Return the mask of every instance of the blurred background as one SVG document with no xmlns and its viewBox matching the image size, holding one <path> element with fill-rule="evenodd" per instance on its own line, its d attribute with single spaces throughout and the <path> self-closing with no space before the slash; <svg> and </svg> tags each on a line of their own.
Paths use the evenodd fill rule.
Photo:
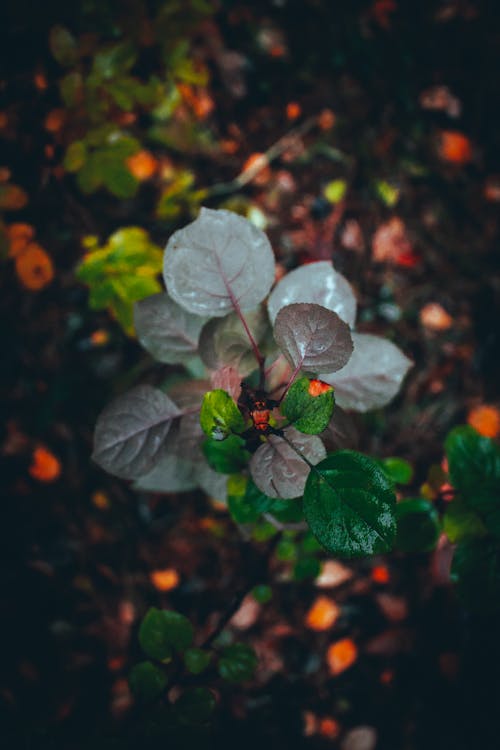
<svg viewBox="0 0 500 750">
<path fill-rule="evenodd" d="M 145 494 L 107 475 L 91 463 L 92 431 L 98 414 L 111 397 L 137 382 L 155 382 L 159 367 L 136 343 L 132 319 L 133 302 L 161 290 L 161 251 L 171 233 L 195 217 L 201 205 L 236 210 L 269 234 L 278 262 L 277 275 L 306 262 L 330 259 L 353 285 L 359 302 L 358 329 L 392 338 L 415 363 L 398 398 L 386 409 L 353 419 L 349 444 L 378 457 L 401 456 L 414 466 L 409 493 L 437 499 L 446 431 L 465 421 L 493 439 L 500 434 L 499 284 L 500 151 L 498 65 L 500 29 L 494 1 L 310 0 L 88 0 L 36 2 L 5 0 L 0 11 L 0 298 L 2 419 L 0 437 L 2 517 L 0 721 L 6 748 L 114 748 L 103 739 L 124 721 L 133 706 L 126 677 L 140 655 L 136 629 L 149 605 L 178 608 L 206 635 L 253 562 L 223 504 L 199 491 L 181 495 Z M 349 564 L 308 555 L 295 538 L 279 544 L 271 561 L 266 595 L 246 597 L 227 635 L 252 644 L 260 659 L 255 680 L 241 688 L 217 687 L 219 699 L 212 746 L 335 748 L 346 750 L 465 750 L 497 746 L 498 622 L 490 616 L 464 611 L 449 582 L 450 547 L 444 540 L 432 554 L 401 555 Z M 162 376 L 183 377 L 182 368 L 161 368 Z"/>
</svg>

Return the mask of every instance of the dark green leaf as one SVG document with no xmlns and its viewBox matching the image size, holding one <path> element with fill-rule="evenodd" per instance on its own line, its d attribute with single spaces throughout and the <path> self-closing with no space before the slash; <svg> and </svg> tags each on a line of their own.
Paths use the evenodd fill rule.
<svg viewBox="0 0 500 750">
<path fill-rule="evenodd" d="M 272 590 L 270 586 L 263 584 L 254 587 L 251 593 L 253 597 L 257 602 L 261 604 L 265 604 L 272 599 Z"/>
<path fill-rule="evenodd" d="M 457 585 L 458 594 L 468 610 L 486 613 L 498 612 L 500 608 L 500 546 L 497 540 L 489 538 L 464 541 L 457 547 L 453 560 L 451 574 Z"/>
<path fill-rule="evenodd" d="M 252 481 L 240 476 L 229 477 L 227 489 L 228 489 L 228 508 L 233 519 L 238 523 L 253 523 L 259 518 L 261 514 L 268 511 L 276 501 L 268 497 L 261 492 Z"/>
<path fill-rule="evenodd" d="M 389 457 L 381 461 L 381 464 L 385 472 L 394 484 L 400 484 L 404 485 L 409 484 L 413 476 L 413 469 L 410 463 L 406 460 L 394 457 Z"/>
<path fill-rule="evenodd" d="M 293 571 L 293 576 L 296 581 L 300 581 L 308 579 L 315 579 L 319 574 L 321 570 L 321 563 L 316 557 L 301 557 L 296 561 Z"/>
<path fill-rule="evenodd" d="M 175 714 L 180 723 L 186 725 L 202 725 L 208 723 L 216 707 L 216 701 L 214 695 L 209 689 L 201 687 L 193 687 L 184 691 L 174 705 Z"/>
<path fill-rule="evenodd" d="M 397 536 L 396 534 L 395 548 L 405 552 L 424 552 L 432 550 L 436 545 L 440 531 L 439 515 L 432 503 L 422 497 L 413 499 L 406 499 L 396 504 Z"/>
<path fill-rule="evenodd" d="M 143 703 L 148 703 L 154 701 L 165 689 L 167 684 L 167 680 L 166 676 L 160 667 L 148 661 L 144 661 L 134 666 L 129 677 L 129 681 L 132 693 L 137 700 Z"/>
<path fill-rule="evenodd" d="M 137 54 L 132 44 L 128 42 L 121 42 L 101 51 L 96 54 L 94 60 L 94 72 L 99 76 L 105 79 L 112 79 L 118 74 L 126 72 L 134 65 Z"/>
<path fill-rule="evenodd" d="M 340 451 L 327 457 L 312 469 L 307 480 L 304 495 L 304 514 L 312 531 L 322 545 L 332 554 L 347 557 L 366 555 L 386 552 L 391 549 L 396 531 L 396 525 L 394 513 L 395 499 L 391 483 L 376 461 L 362 454 L 352 451 Z"/>
<path fill-rule="evenodd" d="M 183 651 L 191 645 L 193 638 L 193 628 L 188 619 L 179 613 L 173 611 L 151 608 L 147 613 L 142 622 L 139 631 L 139 642 L 145 653 L 152 658 L 162 661 L 170 659 L 172 650 Z"/>
<path fill-rule="evenodd" d="M 77 72 L 71 72 L 62 79 L 59 85 L 60 87 L 61 98 L 62 98 L 66 107 L 72 107 L 76 105 L 81 96 L 83 82 L 81 74 Z"/>
<path fill-rule="evenodd" d="M 457 497 L 447 505 L 443 519 L 443 525 L 444 531 L 451 542 L 455 543 L 469 538 L 483 536 L 486 534 L 486 529 L 480 517 L 472 510 L 467 507 L 461 497 Z"/>
<path fill-rule="evenodd" d="M 219 673 L 222 678 L 230 682 L 242 682 L 251 679 L 255 671 L 257 664 L 257 658 L 252 648 L 244 644 L 237 643 L 230 646 L 225 649 L 219 661 L 218 666 Z"/>
<path fill-rule="evenodd" d="M 201 649 L 192 647 L 194 648 L 189 648 L 185 651 L 184 656 L 185 665 L 189 672 L 196 675 L 204 671 L 208 666 L 211 660 L 212 656 L 210 652 Z"/>
<path fill-rule="evenodd" d="M 281 405 L 281 412 L 294 426 L 298 430 L 307 434 L 318 434 L 326 429 L 333 413 L 334 403 L 333 388 L 328 385 L 316 380 L 311 380 L 306 377 L 301 377 L 293 383 Z"/>
<path fill-rule="evenodd" d="M 219 441 L 211 438 L 207 438 L 202 445 L 202 449 L 207 461 L 211 468 L 220 473 L 231 474 L 238 472 L 247 465 L 250 454 L 245 449 L 245 441 L 237 435 L 229 435 L 226 439 Z"/>
<path fill-rule="evenodd" d="M 61 65 L 66 66 L 74 65 L 78 58 L 78 53 L 76 41 L 72 34 L 64 26 L 55 26 L 50 30 L 49 40 L 49 44 L 52 55 Z"/>
<path fill-rule="evenodd" d="M 235 402 L 227 392 L 221 389 L 215 389 L 205 394 L 202 404 L 200 415 L 200 423 L 203 430 L 210 438 L 222 439 L 224 437 L 233 432 L 239 433 L 243 431 L 245 427 L 245 421 Z"/>
<path fill-rule="evenodd" d="M 279 561 L 287 562 L 295 560 L 297 555 L 297 550 L 295 542 L 291 539 L 283 538 L 279 543 L 276 548 L 276 556 Z"/>
</svg>

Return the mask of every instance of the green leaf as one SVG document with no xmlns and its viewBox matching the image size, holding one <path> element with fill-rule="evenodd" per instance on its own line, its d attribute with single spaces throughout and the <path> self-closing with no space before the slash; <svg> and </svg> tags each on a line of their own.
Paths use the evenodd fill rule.
<svg viewBox="0 0 500 750">
<path fill-rule="evenodd" d="M 212 657 L 211 653 L 199 648 L 192 647 L 187 649 L 184 654 L 184 660 L 187 670 L 193 674 L 197 675 L 204 671 L 208 666 Z"/>
<path fill-rule="evenodd" d="M 283 562 L 287 562 L 294 561 L 297 555 L 297 547 L 294 541 L 291 539 L 283 538 L 278 544 L 276 548 L 276 555 L 277 559 Z"/>
<path fill-rule="evenodd" d="M 344 450 L 328 456 L 311 470 L 304 491 L 304 514 L 312 531 L 320 543 L 332 554 L 345 557 L 351 557 L 388 552 L 392 547 L 396 532 L 395 512 L 395 498 L 391 483 L 376 461 L 360 453 Z"/>
<path fill-rule="evenodd" d="M 160 661 L 170 660 L 172 650 L 183 651 L 191 645 L 193 638 L 193 627 L 186 617 L 174 611 L 162 610 L 153 607 L 149 609 L 142 622 L 139 631 L 139 642 L 144 652 L 149 656 Z"/>
<path fill-rule="evenodd" d="M 118 74 L 128 72 L 135 62 L 137 57 L 136 51 L 130 42 L 121 42 L 107 48 L 97 53 L 94 58 L 93 69 L 94 73 L 105 79 L 112 79 Z"/>
<path fill-rule="evenodd" d="M 431 501 L 421 498 L 406 499 L 396 504 L 397 533 L 395 543 L 395 548 L 408 553 L 429 551 L 435 548 L 440 532 L 439 516 Z"/>
<path fill-rule="evenodd" d="M 68 146 L 64 159 L 63 165 L 67 172 L 73 173 L 79 171 L 84 166 L 87 155 L 87 150 L 83 141 L 75 141 Z"/>
<path fill-rule="evenodd" d="M 380 180 L 375 183 L 375 190 L 378 196 L 384 204 L 390 208 L 396 205 L 399 199 L 400 192 L 398 188 L 388 182 L 384 180 Z"/>
<path fill-rule="evenodd" d="M 134 177 L 122 160 L 114 158 L 107 158 L 101 157 L 101 174 L 104 186 L 116 197 L 123 199 L 132 198 L 136 193 L 140 182 Z"/>
<path fill-rule="evenodd" d="M 500 546 L 497 540 L 490 538 L 463 541 L 457 548 L 453 559 L 451 572 L 452 578 L 457 584 L 457 591 L 467 609 L 478 612 L 487 613 L 499 612 L 500 606 Z"/>
<path fill-rule="evenodd" d="M 78 51 L 76 41 L 72 34 L 64 26 L 55 26 L 50 30 L 49 40 L 49 44 L 52 55 L 60 65 L 67 66 L 73 65 L 78 60 Z"/>
<path fill-rule="evenodd" d="M 392 481 L 395 484 L 408 485 L 412 479 L 413 475 L 413 466 L 406 460 L 394 457 L 389 457 L 381 461 L 382 467 L 387 475 Z"/>
<path fill-rule="evenodd" d="M 293 383 L 281 405 L 281 412 L 298 430 L 307 434 L 318 434 L 325 430 L 329 423 L 334 409 L 334 399 L 332 387 L 317 380 L 311 380 L 306 377 L 301 377 Z M 319 384 L 319 388 L 315 388 L 315 384 Z"/>
<path fill-rule="evenodd" d="M 296 562 L 293 571 L 293 576 L 296 581 L 302 581 L 308 579 L 315 579 L 320 574 L 321 568 L 321 563 L 316 557 L 300 557 Z"/>
<path fill-rule="evenodd" d="M 200 687 L 193 687 L 185 690 L 179 698 L 174 704 L 175 714 L 180 723 L 184 725 L 202 725 L 208 723 L 216 707 L 216 701 L 214 695 L 208 688 Z"/>
<path fill-rule="evenodd" d="M 155 700 L 165 689 L 167 684 L 167 680 L 166 676 L 160 667 L 148 661 L 144 661 L 134 666 L 131 671 L 129 679 L 130 688 L 136 700 L 142 703 L 149 703 Z"/>
<path fill-rule="evenodd" d="M 345 195 L 347 188 L 347 184 L 345 180 L 341 179 L 337 179 L 328 183 L 323 190 L 323 194 L 326 199 L 331 203 L 335 204 L 342 200 Z"/>
<path fill-rule="evenodd" d="M 255 522 L 259 518 L 261 514 L 268 511 L 273 507 L 275 500 L 264 495 L 251 480 L 248 480 L 244 477 L 230 477 L 228 481 L 228 508 L 233 520 L 242 524 Z"/>
<path fill-rule="evenodd" d="M 230 435 L 223 440 L 215 440 L 211 438 L 207 438 L 202 445 L 202 449 L 205 456 L 210 467 L 218 472 L 226 474 L 232 474 L 240 471 L 247 465 L 250 455 L 245 449 L 245 441 L 237 435 Z"/>
<path fill-rule="evenodd" d="M 261 604 L 265 604 L 269 602 L 272 598 L 272 590 L 270 586 L 263 584 L 261 584 L 254 587 L 251 593 L 253 597 L 257 602 Z"/>
<path fill-rule="evenodd" d="M 223 654 L 219 660 L 218 666 L 218 670 L 221 677 L 229 682 L 238 683 L 251 679 L 257 666 L 257 658 L 253 649 L 246 644 L 236 643 L 224 649 Z"/>
<path fill-rule="evenodd" d="M 487 532 L 484 524 L 478 514 L 468 508 L 461 497 L 457 497 L 447 505 L 443 518 L 443 528 L 450 541 L 454 543 L 467 539 L 484 536 Z"/>
<path fill-rule="evenodd" d="M 216 389 L 206 393 L 203 400 L 200 413 L 200 423 L 203 430 L 210 438 L 221 439 L 233 432 L 239 433 L 243 431 L 245 427 L 245 421 L 235 402 L 227 392 L 221 389 Z"/>
<path fill-rule="evenodd" d="M 66 107 L 72 107 L 76 105 L 81 95 L 83 84 L 82 77 L 80 73 L 74 71 L 65 76 L 60 82 L 59 86 L 61 97 Z"/>
</svg>

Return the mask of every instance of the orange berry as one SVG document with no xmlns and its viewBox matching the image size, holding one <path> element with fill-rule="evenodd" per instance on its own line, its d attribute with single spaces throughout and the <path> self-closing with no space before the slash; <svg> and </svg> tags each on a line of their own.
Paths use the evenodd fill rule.
<svg viewBox="0 0 500 750">
<path fill-rule="evenodd" d="M 371 573 L 371 577 L 374 582 L 380 584 L 385 584 L 389 583 L 390 577 L 389 571 L 386 566 L 376 566 L 372 569 Z"/>
<path fill-rule="evenodd" d="M 337 738 L 341 732 L 341 728 L 339 724 L 335 719 L 329 717 L 325 717 L 320 719 L 319 726 L 319 734 L 324 737 L 328 739 L 333 740 Z"/>
<path fill-rule="evenodd" d="M 462 133 L 458 131 L 442 131 L 440 135 L 440 141 L 438 151 L 440 158 L 444 161 L 459 165 L 463 165 L 469 163 L 472 159 L 472 145 L 470 139 Z"/>
<path fill-rule="evenodd" d="M 54 278 L 54 271 L 52 262 L 50 257 L 42 247 L 36 243 L 32 242 L 28 244 L 23 252 L 15 258 L 16 270 L 18 276 L 24 286 L 28 289 L 35 291 L 45 287 Z"/>
<path fill-rule="evenodd" d="M 55 480 L 60 476 L 61 470 L 61 465 L 58 458 L 46 448 L 39 446 L 33 451 L 32 462 L 29 468 L 29 474 L 35 479 L 42 482 L 51 482 Z"/>
<path fill-rule="evenodd" d="M 287 119 L 292 121 L 297 119 L 301 115 L 302 111 L 300 104 L 296 102 L 291 102 L 287 104 L 286 111 L 286 115 Z"/>
<path fill-rule="evenodd" d="M 478 432 L 485 437 L 494 438 L 500 435 L 500 410 L 493 406 L 483 404 L 473 408 L 469 412 L 467 418 L 468 424 L 474 428 Z"/>
<path fill-rule="evenodd" d="M 150 179 L 156 171 L 158 167 L 158 163 L 154 156 L 147 150 L 142 150 L 127 158 L 126 161 L 127 166 L 132 175 L 139 181 L 144 181 Z"/>
<path fill-rule="evenodd" d="M 180 581 L 178 572 L 175 569 L 169 568 L 167 569 L 151 571 L 149 575 L 150 580 L 157 590 L 165 592 L 174 589 L 178 586 Z"/>
</svg>

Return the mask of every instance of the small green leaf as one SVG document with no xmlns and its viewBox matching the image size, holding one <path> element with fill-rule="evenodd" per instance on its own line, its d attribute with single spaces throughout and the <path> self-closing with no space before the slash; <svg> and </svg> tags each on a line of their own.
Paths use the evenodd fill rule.
<svg viewBox="0 0 500 750">
<path fill-rule="evenodd" d="M 187 649 L 184 654 L 184 662 L 189 672 L 196 675 L 204 671 L 208 666 L 212 657 L 211 653 L 198 648 L 193 647 Z"/>
<path fill-rule="evenodd" d="M 139 631 L 139 641 L 142 648 L 147 655 L 160 661 L 170 660 L 172 650 L 183 651 L 191 645 L 193 638 L 193 628 L 188 619 L 179 613 L 173 611 L 150 608 L 142 621 Z"/>
<path fill-rule="evenodd" d="M 391 483 L 376 461 L 360 453 L 344 450 L 328 456 L 311 470 L 304 491 L 304 514 L 312 531 L 320 543 L 332 554 L 345 557 L 351 557 L 388 552 L 392 547 L 396 531 L 396 525 L 394 513 L 395 498 Z"/>
<path fill-rule="evenodd" d="M 257 602 L 261 604 L 265 604 L 269 602 L 272 598 L 272 590 L 270 586 L 263 584 L 254 587 L 251 593 L 253 597 Z"/>
<path fill-rule="evenodd" d="M 120 42 L 100 51 L 95 55 L 93 69 L 94 73 L 105 79 L 112 79 L 118 74 L 128 72 L 135 62 L 137 57 L 136 51 L 131 43 L 127 42 Z"/>
<path fill-rule="evenodd" d="M 341 179 L 337 179 L 328 183 L 325 187 L 323 191 L 323 195 L 329 202 L 333 204 L 337 203 L 342 200 L 345 195 L 347 188 L 347 184 L 345 180 Z"/>
<path fill-rule="evenodd" d="M 81 73 L 74 71 L 67 75 L 61 80 L 59 85 L 61 97 L 66 107 L 72 107 L 76 105 L 81 95 L 83 84 Z"/>
<path fill-rule="evenodd" d="M 384 180 L 380 180 L 375 183 L 375 190 L 377 195 L 387 207 L 392 208 L 398 202 L 400 193 L 399 188 Z"/>
<path fill-rule="evenodd" d="M 403 459 L 392 457 L 381 460 L 382 468 L 394 484 L 398 484 L 405 485 L 409 484 L 413 476 L 413 468 L 409 462 Z"/>
<path fill-rule="evenodd" d="M 276 548 L 276 555 L 277 559 L 283 562 L 287 562 L 294 561 L 297 556 L 297 548 L 295 543 L 292 539 L 288 539 L 284 538 L 278 544 Z"/>
<path fill-rule="evenodd" d="M 72 34 L 64 26 L 55 26 L 50 30 L 49 40 L 49 44 L 52 55 L 60 65 L 65 66 L 73 65 L 78 60 L 78 53 L 76 41 Z"/>
<path fill-rule="evenodd" d="M 259 518 L 261 514 L 271 509 L 276 501 L 272 498 L 268 497 L 261 492 L 251 480 L 241 477 L 241 481 L 236 482 L 234 477 L 230 477 L 228 481 L 228 508 L 233 520 L 242 524 L 255 522 Z"/>
<path fill-rule="evenodd" d="M 66 151 L 63 164 L 66 171 L 72 173 L 77 172 L 84 166 L 87 155 L 87 150 L 83 141 L 75 141 L 69 145 Z"/>
<path fill-rule="evenodd" d="M 439 516 L 431 501 L 421 498 L 406 499 L 396 504 L 397 533 L 395 543 L 395 548 L 408 553 L 429 551 L 435 548 L 440 532 Z"/>
<path fill-rule="evenodd" d="M 245 421 L 235 402 L 227 392 L 221 389 L 216 389 L 206 393 L 203 400 L 200 415 L 200 423 L 203 430 L 208 437 L 220 440 L 232 432 L 239 433 L 243 431 L 245 427 Z"/>
<path fill-rule="evenodd" d="M 317 380 L 311 380 L 306 377 L 301 377 L 293 383 L 281 405 L 281 412 L 298 430 L 307 434 L 318 434 L 325 430 L 329 423 L 334 409 L 334 399 L 332 387 Z"/>
<path fill-rule="evenodd" d="M 497 540 L 490 538 L 466 540 L 458 545 L 453 559 L 451 572 L 452 578 L 457 584 L 457 591 L 466 608 L 472 611 L 484 613 L 491 613 L 500 611 L 500 546 Z"/>
<path fill-rule="evenodd" d="M 229 682 L 243 682 L 252 678 L 257 666 L 257 658 L 253 649 L 246 644 L 236 643 L 224 649 L 223 654 L 219 660 L 218 666 L 218 670 L 221 677 Z"/>
<path fill-rule="evenodd" d="M 148 703 L 154 701 L 165 689 L 167 684 L 167 680 L 166 676 L 160 667 L 148 661 L 144 661 L 134 666 L 131 671 L 129 679 L 130 688 L 136 700 L 142 703 Z"/>
<path fill-rule="evenodd" d="M 443 518 L 443 528 L 450 541 L 454 543 L 467 539 L 484 536 L 487 532 L 483 522 L 479 516 L 471 509 L 467 508 L 462 498 L 458 497 L 447 505 Z"/>
<path fill-rule="evenodd" d="M 301 581 L 309 579 L 315 579 L 319 574 L 321 570 L 321 563 L 316 557 L 300 557 L 296 562 L 293 571 L 293 576 L 296 581 Z"/>
<path fill-rule="evenodd" d="M 230 435 L 223 440 L 215 440 L 211 438 L 207 438 L 202 445 L 202 449 L 209 466 L 216 471 L 225 474 L 232 474 L 240 471 L 247 465 L 250 455 L 245 449 L 245 441 L 237 435 Z"/>
<path fill-rule="evenodd" d="M 200 687 L 193 687 L 185 690 L 179 698 L 174 704 L 175 714 L 179 722 L 184 725 L 203 725 L 209 722 L 216 706 L 216 701 L 214 695 L 208 688 Z"/>
</svg>

